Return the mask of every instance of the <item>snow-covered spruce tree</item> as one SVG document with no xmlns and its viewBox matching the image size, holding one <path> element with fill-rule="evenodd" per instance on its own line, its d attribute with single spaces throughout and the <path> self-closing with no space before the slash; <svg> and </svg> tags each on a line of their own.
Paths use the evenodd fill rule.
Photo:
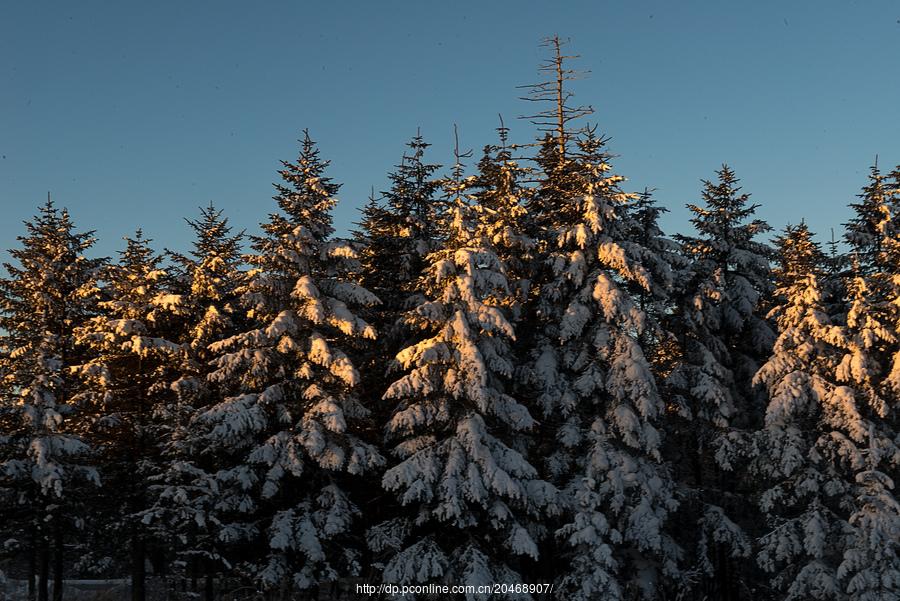
<svg viewBox="0 0 900 601">
<path fill-rule="evenodd" d="M 440 181 L 433 175 L 441 166 L 423 162 L 428 145 L 418 133 L 407 145 L 411 152 L 402 157 L 401 162 L 389 176 L 391 187 L 378 198 L 373 197 L 363 210 L 363 219 L 355 239 L 363 246 L 360 252 L 361 272 L 361 283 L 382 301 L 377 310 L 379 328 L 387 333 L 392 328 L 397 315 L 422 301 L 421 293 L 416 287 L 417 280 L 425 264 L 427 255 L 436 249 L 440 241 L 438 229 L 440 206 L 436 194 L 440 188 Z"/>
<path fill-rule="evenodd" d="M 897 598 L 900 593 L 900 536 L 900 511 L 894 486 L 900 476 L 900 440 L 896 437 L 900 424 L 900 318 L 900 274 L 897 267 L 900 256 L 900 167 L 884 179 L 873 167 L 870 183 L 863 191 L 861 204 L 853 205 L 857 212 L 856 225 L 868 224 L 856 230 L 874 231 L 874 236 L 855 236 L 852 221 L 847 236 L 854 259 L 855 275 L 847 286 L 849 293 L 849 308 L 846 318 L 847 338 L 844 355 L 838 370 L 838 377 L 856 390 L 855 404 L 849 406 L 843 421 L 859 451 L 853 477 L 853 511 L 849 519 L 852 529 L 838 573 L 850 599 L 872 601 Z M 876 249 L 867 258 L 866 249 Z"/>
<path fill-rule="evenodd" d="M 764 426 L 754 434 L 756 452 L 749 470 L 761 485 L 758 501 L 766 520 L 766 529 L 759 540 L 758 560 L 763 568 L 772 575 L 772 585 L 789 599 L 838 599 L 843 597 L 836 575 L 847 527 L 844 506 L 847 502 L 847 483 L 844 477 L 845 462 L 852 463 L 858 451 L 839 423 L 844 409 L 853 403 L 853 390 L 836 382 L 836 370 L 841 359 L 839 331 L 825 311 L 822 287 L 824 256 L 806 226 L 787 227 L 777 239 L 779 268 L 775 271 L 777 304 L 770 314 L 777 320 L 778 336 L 771 356 L 754 378 L 766 388 L 769 397 Z"/>
<path fill-rule="evenodd" d="M 181 297 L 170 292 L 169 274 L 161 267 L 161 257 L 151 249 L 149 240 L 138 230 L 135 236 L 127 238 L 117 264 L 109 266 L 104 275 L 103 298 L 99 303 L 100 313 L 76 329 L 77 341 L 89 348 L 88 360 L 76 368 L 86 386 L 79 400 L 90 406 L 94 415 L 90 438 L 97 454 L 104 485 L 102 494 L 93 500 L 97 508 L 91 517 L 103 519 L 105 525 L 95 524 L 109 533 L 111 540 L 96 542 L 116 549 L 110 552 L 115 556 L 128 549 L 134 601 L 146 599 L 146 561 L 151 561 L 159 569 L 161 548 L 152 539 L 145 512 L 153 504 L 149 486 L 160 468 L 160 442 L 171 429 L 170 416 L 177 399 L 169 384 L 176 379 L 184 348 L 170 339 L 179 330 L 183 312 Z"/>
<path fill-rule="evenodd" d="M 889 418 L 895 430 L 900 429 L 900 164 L 888 176 L 889 181 L 881 210 L 882 218 L 878 225 L 878 230 L 881 240 L 880 267 L 879 274 L 869 277 L 883 290 L 886 303 L 886 320 L 890 325 L 891 339 L 885 366 L 889 370 L 886 381 L 891 408 L 886 408 L 882 413 Z M 858 256 L 858 249 L 854 246 L 852 250 L 854 256 Z"/>
<path fill-rule="evenodd" d="M 533 230 L 527 207 L 534 191 L 523 183 L 532 177 L 532 169 L 522 165 L 513 156 L 513 148 L 508 141 L 508 129 L 502 124 L 498 129 L 500 139 L 499 144 L 486 146 L 482 157 L 478 164 L 478 172 L 472 182 L 471 196 L 474 202 L 472 208 L 476 214 L 476 227 L 478 234 L 490 244 L 504 268 L 507 281 L 510 288 L 511 312 L 510 317 L 515 328 L 517 321 L 523 317 L 530 299 L 533 261 L 535 248 L 534 239 L 527 233 Z"/>
<path fill-rule="evenodd" d="M 34 569 L 37 562 L 39 599 L 47 601 L 51 551 L 53 555 L 54 599 L 62 600 L 64 544 L 79 519 L 78 489 L 99 484 L 83 435 L 86 429 L 83 409 L 76 401 L 79 388 L 69 369 L 79 362 L 81 351 L 74 342 L 73 328 L 96 310 L 96 276 L 102 261 L 84 257 L 95 241 L 91 232 L 77 232 L 66 210 L 59 211 L 49 199 L 34 220 L 26 223 L 27 234 L 18 238 L 22 247 L 9 251 L 16 264 L 4 264 L 8 276 L 0 280 L 0 325 L 3 366 L 0 375 L 0 531 L 5 541 L 0 553 L 10 552 L 29 557 L 29 581 L 34 584 Z"/>
<path fill-rule="evenodd" d="M 844 560 L 839 567 L 838 575 L 846 581 L 846 591 L 851 599 L 857 601 L 887 601 L 900 598 L 900 535 L 900 507 L 895 490 L 896 479 L 890 477 L 881 469 L 883 465 L 889 465 L 896 474 L 896 460 L 887 456 L 897 454 L 897 446 L 895 441 L 887 454 L 875 442 L 869 447 L 865 465 L 867 469 L 857 472 L 856 479 L 854 510 L 849 520 L 852 529 L 849 543 L 844 553 Z"/>
<path fill-rule="evenodd" d="M 681 325 L 685 359 L 677 375 L 684 380 L 684 402 L 694 416 L 715 426 L 750 425 L 756 416 L 749 409 L 753 399 L 750 383 L 762 357 L 766 357 L 774 340 L 772 328 L 761 313 L 761 302 L 771 290 L 769 261 L 772 249 L 755 238 L 771 229 L 764 221 L 752 218 L 758 206 L 749 204 L 749 194 L 741 194 L 735 173 L 725 164 L 717 173 L 717 182 L 704 181 L 703 206 L 688 205 L 697 236 L 677 236 L 691 263 L 688 272 L 680 275 L 683 285 L 677 294 L 677 318 Z"/>
<path fill-rule="evenodd" d="M 687 266 L 688 262 L 681 251 L 680 244 L 666 236 L 659 223 L 660 217 L 669 210 L 657 203 L 651 190 L 645 189 L 637 198 L 623 206 L 625 218 L 627 222 L 627 237 L 623 245 L 633 247 L 632 253 L 637 257 L 651 275 L 651 286 L 650 291 L 638 286 L 635 290 L 635 295 L 639 297 L 642 310 L 655 316 L 656 321 L 660 321 L 667 310 L 665 306 L 670 299 L 671 291 L 677 271 Z"/>
<path fill-rule="evenodd" d="M 676 575 L 679 550 L 665 530 L 668 516 L 677 507 L 670 475 L 660 460 L 660 434 L 655 424 L 665 408 L 640 341 L 647 325 L 647 317 L 627 288 L 628 282 L 650 291 L 651 275 L 640 259 L 645 251 L 630 237 L 622 206 L 636 199 L 619 188 L 623 178 L 612 173 L 603 139 L 588 128 L 578 141 L 577 150 L 562 155 L 548 137 L 540 157 L 545 179 L 534 204 L 540 212 L 542 261 L 537 281 L 539 288 L 531 380 L 536 388 L 537 400 L 546 418 L 544 428 L 552 428 L 554 450 L 547 453 L 549 477 L 565 485 L 569 509 L 557 534 L 563 547 L 557 552 L 558 595 L 566 599 L 609 599 L 654 598 Z"/>
<path fill-rule="evenodd" d="M 213 579 L 216 572 L 228 572 L 234 560 L 236 543 L 246 539 L 239 527 L 233 527 L 232 520 L 245 518 L 240 509 L 243 494 L 232 495 L 233 489 L 219 482 L 219 478 L 238 465 L 241 458 L 227 448 L 209 445 L 210 429 L 202 417 L 210 406 L 219 400 L 219 387 L 208 379 L 215 357 L 208 346 L 246 329 L 239 301 L 245 281 L 240 252 L 243 234 L 233 234 L 223 213 L 211 205 L 202 209 L 199 220 L 186 220 L 196 236 L 190 255 L 172 253 L 175 269 L 173 288 L 179 295 L 183 318 L 175 341 L 184 345 L 185 352 L 178 367 L 178 379 L 170 385 L 177 397 L 166 407 L 168 428 L 161 440 L 161 464 L 151 489 L 152 505 L 146 514 L 158 539 L 166 541 L 176 561 L 172 573 L 193 578 L 205 577 L 204 594 L 208 601 L 213 599 Z"/>
<path fill-rule="evenodd" d="M 704 181 L 701 205 L 687 205 L 693 214 L 694 236 L 676 236 L 689 263 L 678 275 L 667 329 L 675 335 L 678 357 L 666 379 L 665 388 L 672 411 L 668 420 L 666 453 L 676 467 L 680 493 L 687 501 L 682 508 L 680 542 L 689 550 L 697 593 L 729 601 L 745 594 L 751 575 L 745 572 L 752 564 L 742 560 L 749 552 L 747 535 L 737 523 L 753 510 L 738 488 L 737 474 L 746 448 L 746 430 L 761 421 L 765 401 L 751 383 L 753 375 L 767 356 L 775 337 L 762 306 L 771 290 L 769 261 L 772 249 L 754 238 L 771 229 L 764 221 L 753 218 L 758 205 L 749 204 L 749 195 L 740 191 L 735 173 L 724 164 L 714 181 Z"/>
<path fill-rule="evenodd" d="M 848 310 L 846 320 L 849 328 L 866 328 L 872 337 L 866 341 L 859 357 L 865 359 L 866 368 L 857 371 L 867 377 L 860 381 L 873 399 L 881 399 L 875 405 L 887 404 L 886 395 L 900 396 L 900 311 L 896 303 L 900 296 L 900 270 L 896 261 L 900 258 L 900 193 L 892 189 L 888 178 L 875 165 L 870 170 L 869 181 L 859 196 L 860 202 L 850 204 L 856 215 L 846 224 L 845 239 L 849 247 L 851 267 L 845 272 Z"/>
<path fill-rule="evenodd" d="M 839 599 L 877 601 L 896 598 L 900 589 L 900 563 L 897 556 L 900 509 L 892 493 L 893 481 L 883 470 L 896 470 L 899 455 L 895 432 L 885 425 L 882 399 L 872 381 L 876 365 L 867 357 L 869 343 L 879 339 L 880 326 L 864 313 L 865 282 L 859 278 L 850 284 L 851 306 L 845 327 L 833 325 L 826 311 L 821 285 L 824 258 L 805 226 L 790 228 L 778 241 L 782 264 L 776 274 L 780 304 L 773 310 L 780 332 L 772 356 L 756 375 L 756 380 L 766 386 L 770 400 L 764 427 L 755 435 L 756 451 L 750 473 L 761 478 L 765 488 L 758 499 L 770 530 L 759 539 L 759 564 L 772 575 L 772 585 L 790 599 Z"/>
<path fill-rule="evenodd" d="M 876 164 L 870 168 L 869 181 L 858 196 L 859 202 L 849 204 L 855 214 L 845 225 L 844 239 L 850 247 L 852 259 L 856 265 L 856 275 L 867 275 L 885 271 L 884 259 L 888 256 L 883 253 L 883 242 L 896 234 L 884 229 L 895 227 L 892 212 L 900 201 L 890 190 L 889 178 L 882 173 Z"/>
<path fill-rule="evenodd" d="M 665 380 L 680 358 L 676 335 L 670 331 L 671 299 L 675 279 L 689 264 L 678 243 L 666 236 L 659 223 L 660 216 L 668 210 L 657 203 L 650 190 L 645 189 L 636 199 L 622 206 L 625 233 L 620 244 L 647 270 L 649 277 L 649 286 L 645 288 L 641 282 L 626 281 L 625 284 L 647 318 L 647 325 L 639 339 L 659 384 L 665 387 Z M 675 406 L 669 410 L 678 411 Z"/>
<path fill-rule="evenodd" d="M 523 582 L 523 575 L 515 570 L 524 558 L 538 559 L 539 518 L 555 509 L 556 489 L 539 478 L 536 469 L 509 443 L 518 433 L 536 425 L 526 408 L 509 394 L 514 364 L 510 346 L 516 337 L 508 317 L 512 297 L 504 271 L 489 237 L 482 235 L 467 192 L 473 179 L 463 177 L 458 155 L 453 178 L 447 181 L 448 209 L 443 227 L 449 237 L 442 248 L 431 254 L 419 285 L 428 298 L 406 314 L 405 321 L 417 334 L 415 342 L 398 353 L 396 360 L 404 374 L 388 388 L 384 398 L 397 404 L 385 431 L 396 461 L 383 476 L 383 488 L 395 493 L 404 508 L 401 516 L 372 527 L 368 534 L 370 548 L 383 560 L 383 580 L 389 583 L 420 584 L 430 582 L 482 585 L 501 582 Z"/>
<path fill-rule="evenodd" d="M 363 219 L 354 235 L 360 250 L 360 283 L 382 301 L 362 315 L 379 331 L 378 339 L 361 350 L 359 361 L 362 373 L 361 389 L 367 391 L 366 405 L 373 411 L 373 421 L 381 425 L 388 419 L 391 405 L 380 400 L 392 379 L 386 368 L 390 358 L 408 343 L 409 332 L 401 318 L 402 314 L 421 302 L 424 298 L 417 284 L 428 254 L 437 249 L 440 243 L 439 224 L 443 200 L 439 198 L 440 182 L 434 175 L 441 166 L 424 162 L 428 145 L 419 133 L 407 143 L 408 150 L 389 177 L 392 186 L 378 198 L 373 196 L 363 210 Z M 384 504 L 374 503 L 367 517 L 367 524 L 384 519 L 383 510 L 390 511 Z M 370 485 L 378 487 L 377 479 Z"/>
<path fill-rule="evenodd" d="M 241 457 L 241 463 L 219 475 L 219 481 L 243 495 L 244 530 L 256 536 L 257 546 L 241 569 L 265 589 L 302 590 L 359 572 L 360 566 L 352 525 L 359 511 L 347 491 L 360 483 L 360 475 L 382 463 L 378 450 L 363 439 L 368 411 L 357 398 L 360 376 L 348 353 L 357 339 L 374 339 L 375 330 L 352 311 L 378 302 L 376 296 L 354 282 L 358 267 L 357 254 L 348 243 L 332 238 L 331 212 L 338 186 L 324 175 L 328 162 L 321 160 L 315 144 L 305 132 L 297 162 L 285 162 L 275 198 L 279 208 L 262 227 L 264 235 L 252 238 L 253 253 L 245 258 L 252 267 L 242 303 L 252 324 L 251 329 L 211 345 L 216 369 L 208 377 L 225 395 L 199 418 L 211 428 L 205 440 L 211 449 L 225 449 Z M 237 533 L 239 524 L 231 524 L 230 531 Z"/>
</svg>

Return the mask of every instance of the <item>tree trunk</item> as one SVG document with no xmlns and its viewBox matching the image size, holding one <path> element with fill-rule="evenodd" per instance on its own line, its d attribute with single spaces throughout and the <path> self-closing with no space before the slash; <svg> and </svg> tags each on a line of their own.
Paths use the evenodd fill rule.
<svg viewBox="0 0 900 601">
<path fill-rule="evenodd" d="M 36 578 L 35 578 L 37 567 L 36 561 L 37 541 L 37 537 L 32 529 L 31 538 L 31 544 L 28 553 L 28 578 L 27 593 L 28 601 L 35 601 L 36 597 Z"/>
<path fill-rule="evenodd" d="M 38 592 L 38 601 L 49 601 L 49 592 L 48 588 L 49 580 L 49 546 L 47 540 L 42 538 L 39 544 L 38 561 L 39 565 Z"/>
<path fill-rule="evenodd" d="M 191 592 L 197 592 L 198 588 L 198 582 L 197 578 L 198 574 L 198 558 L 195 556 L 191 558 L 190 568 L 191 584 Z"/>
<path fill-rule="evenodd" d="M 146 594 L 145 584 L 146 578 L 145 564 L 146 558 L 146 550 L 144 542 L 138 533 L 135 533 L 132 542 L 132 561 L 131 569 L 132 573 L 131 577 L 132 583 L 132 601 L 146 601 Z"/>
<path fill-rule="evenodd" d="M 204 589 L 205 591 L 205 601 L 214 601 L 214 595 L 213 576 L 211 572 L 207 571 L 205 578 L 205 585 Z"/>
<path fill-rule="evenodd" d="M 54 552 L 53 575 L 53 601 L 63 601 L 63 573 L 64 559 L 63 532 L 62 525 L 58 519 L 54 529 Z"/>
<path fill-rule="evenodd" d="M 722 601 L 733 601 L 734 597 L 733 590 L 735 584 L 731 575 L 730 564 L 730 559 L 725 546 L 720 544 L 718 547 L 717 567 L 719 583 L 719 593 Z"/>
</svg>

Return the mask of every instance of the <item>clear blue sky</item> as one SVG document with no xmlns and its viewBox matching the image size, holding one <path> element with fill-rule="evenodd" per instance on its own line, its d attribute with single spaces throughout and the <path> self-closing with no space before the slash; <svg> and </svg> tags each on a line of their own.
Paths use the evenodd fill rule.
<svg viewBox="0 0 900 601">
<path fill-rule="evenodd" d="M 600 130 L 611 136 L 617 171 L 628 177 L 630 189 L 658 188 L 658 198 L 673 211 L 664 222 L 670 233 L 687 228 L 685 203 L 696 201 L 700 185 L 724 160 L 734 167 L 766 218 L 777 228 L 803 218 L 823 236 L 848 218 L 847 204 L 858 191 L 876 154 L 886 168 L 900 162 L 900 5 L 895 1 L 718 2 L 622 1 L 566 2 L 479 2 L 6 2 L 0 21 L 0 246 L 8 249 L 48 191 L 72 212 L 79 228 L 99 231 L 98 255 L 121 249 L 121 237 L 141 225 L 160 247 L 184 249 L 191 237 L 182 219 L 212 200 L 240 227 L 253 231 L 273 208 L 271 185 L 279 159 L 294 159 L 301 129 L 308 128 L 331 163 L 330 175 L 343 186 L 335 219 L 340 231 L 350 229 L 372 186 L 379 191 L 418 126 L 433 145 L 432 161 L 449 163 L 453 123 L 458 124 L 463 146 L 477 149 L 493 140 L 498 112 L 503 114 L 516 142 L 530 142 L 533 128 L 515 117 L 529 111 L 515 86 L 536 81 L 540 38 L 556 33 L 573 40 L 570 48 L 593 73 L 574 87 L 578 101 L 594 105 Z"/>
</svg>

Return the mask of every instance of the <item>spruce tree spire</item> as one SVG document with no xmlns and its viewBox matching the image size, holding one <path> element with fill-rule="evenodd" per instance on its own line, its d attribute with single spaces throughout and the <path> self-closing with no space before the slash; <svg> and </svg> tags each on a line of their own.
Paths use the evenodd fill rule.
<svg viewBox="0 0 900 601">
<path fill-rule="evenodd" d="M 383 302 L 382 313 L 395 313 L 409 308 L 417 296 L 415 281 L 423 268 L 426 256 L 435 249 L 439 239 L 440 204 L 436 196 L 441 182 L 433 175 L 441 166 L 424 162 L 428 146 L 419 131 L 407 144 L 409 151 L 403 155 L 400 163 L 389 176 L 391 187 L 378 198 L 372 196 L 363 211 L 362 229 L 354 235 L 361 245 L 362 283 L 380 297 Z M 381 323 L 381 327 L 389 327 L 393 324 Z"/>
<path fill-rule="evenodd" d="M 331 211 L 336 203 L 335 197 L 341 186 L 332 182 L 324 173 L 331 161 L 320 160 L 319 151 L 314 141 L 310 138 L 308 130 L 304 130 L 300 153 L 295 162 L 282 161 L 283 168 L 279 173 L 283 181 L 274 184 L 277 194 L 274 198 L 280 208 L 291 219 L 301 224 L 318 243 L 326 240 L 333 232 Z"/>
<path fill-rule="evenodd" d="M 883 230 L 885 225 L 889 220 L 892 211 L 896 212 L 900 197 L 891 194 L 889 186 L 889 176 L 884 175 L 878 167 L 876 162 L 870 168 L 869 181 L 858 196 L 859 202 L 849 204 L 855 214 L 845 225 L 845 240 L 849 245 L 857 263 L 860 275 L 867 275 L 878 271 L 884 267 L 882 252 L 883 241 L 892 234 Z"/>
</svg>

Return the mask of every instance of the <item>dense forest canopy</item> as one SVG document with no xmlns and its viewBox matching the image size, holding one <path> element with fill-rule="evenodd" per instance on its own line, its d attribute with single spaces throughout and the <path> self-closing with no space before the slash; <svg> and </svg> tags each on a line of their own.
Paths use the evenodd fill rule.
<svg viewBox="0 0 900 601">
<path fill-rule="evenodd" d="M 350 239 L 336 237 L 331 216 L 339 189 L 309 132 L 303 132 L 297 157 L 281 163 L 272 207 L 257 236 L 232 231 L 226 215 L 212 205 L 187 218 L 195 237 L 192 248 L 161 252 L 137 229 L 116 258 L 93 258 L 94 236 L 48 198 L 12 248 L 0 292 L 0 579 L 24 580 L 31 599 L 64 599 L 64 580 L 128 577 L 132 600 L 143 601 L 166 589 L 167 598 L 233 599 L 243 589 L 268 599 L 353 597 L 356 584 L 526 585 L 503 591 L 499 598 L 797 600 L 891 601 L 900 598 L 900 512 L 895 485 L 900 472 L 900 171 L 872 167 L 839 239 L 823 248 L 803 221 L 773 232 L 729 165 L 714 170 L 689 205 L 692 230 L 667 234 L 658 223 L 667 207 L 650 192 L 630 190 L 587 106 L 574 103 L 568 86 L 575 75 L 559 38 L 550 38 L 543 81 L 526 89 L 539 135 L 530 145 L 514 145 L 502 120 L 495 141 L 476 155 L 457 148 L 453 157 L 431 157 L 425 137 L 416 134 L 389 177 L 389 189 L 371 196 Z M 386 598 L 431 598 L 430 593 L 380 593 Z"/>
</svg>

